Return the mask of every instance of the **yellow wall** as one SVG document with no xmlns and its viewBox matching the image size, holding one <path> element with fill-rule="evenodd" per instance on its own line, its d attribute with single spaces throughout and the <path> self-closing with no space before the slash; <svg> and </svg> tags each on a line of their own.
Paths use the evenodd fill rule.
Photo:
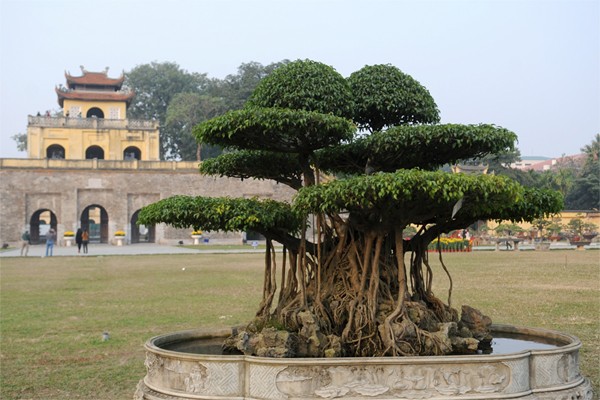
<svg viewBox="0 0 600 400">
<path fill-rule="evenodd" d="M 545 219 L 552 220 L 556 220 L 560 219 L 560 224 L 567 225 L 573 218 L 580 218 L 586 223 L 591 223 L 595 224 L 600 231 L 600 211 L 569 211 L 567 210 L 554 217 Z M 490 233 L 493 233 L 494 228 L 500 224 L 494 221 L 488 221 L 487 225 L 490 230 Z M 525 231 L 529 231 L 531 228 L 531 224 L 526 222 L 516 224 L 525 230 Z M 502 221 L 502 223 L 512 223 L 509 221 Z"/>
<path fill-rule="evenodd" d="M 65 116 L 68 111 L 70 117 L 77 117 L 76 112 L 70 112 L 74 109 L 80 109 L 82 118 L 86 116 L 88 111 L 92 108 L 97 108 L 102 109 L 105 119 L 126 119 L 126 103 L 122 101 L 120 102 L 112 101 L 91 101 L 73 100 L 65 99 L 63 105 L 63 112 Z M 116 110 L 116 118 L 111 118 L 111 111 L 112 109 Z"/>
<path fill-rule="evenodd" d="M 28 126 L 28 158 L 46 158 L 46 151 L 49 146 L 56 144 L 61 146 L 65 149 L 64 159 L 78 160 L 85 159 L 86 151 L 90 146 L 100 146 L 104 151 L 104 160 L 123 160 L 123 153 L 126 148 L 132 146 L 137 147 L 141 153 L 141 160 L 148 161 L 160 160 L 159 149 L 159 136 L 158 125 L 153 129 L 126 129 L 128 120 L 119 121 L 118 125 L 122 125 L 122 128 L 92 128 L 77 126 L 88 122 L 92 125 L 99 122 L 92 119 L 82 119 L 78 121 L 69 121 L 65 118 L 50 118 L 45 121 L 47 126 Z M 53 126 L 62 124 L 66 125 L 61 127 Z"/>
</svg>

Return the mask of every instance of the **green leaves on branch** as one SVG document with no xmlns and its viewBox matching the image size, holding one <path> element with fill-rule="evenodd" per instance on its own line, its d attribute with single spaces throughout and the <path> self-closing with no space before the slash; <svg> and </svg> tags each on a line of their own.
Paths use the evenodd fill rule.
<svg viewBox="0 0 600 400">
<path fill-rule="evenodd" d="M 268 237 L 270 232 L 297 232 L 302 220 L 293 212 L 288 204 L 270 200 L 249 199 L 221 197 L 217 198 L 207 197 L 174 196 L 159 201 L 143 208 L 139 214 L 138 223 L 148 225 L 163 223 L 169 224 L 177 228 L 187 228 L 191 227 L 195 230 L 232 232 L 241 231 L 256 231 Z"/>
<path fill-rule="evenodd" d="M 194 127 L 194 133 L 198 141 L 237 149 L 266 150 L 284 152 L 307 153 L 317 149 L 330 146 L 351 138 L 356 128 L 350 121 L 333 115 L 307 111 L 275 108 L 248 108 L 241 110 L 233 111 Z"/>
<path fill-rule="evenodd" d="M 262 80 L 253 93 L 249 101 L 250 105 L 260 107 L 296 109 L 340 116 L 349 117 L 352 109 L 352 98 L 348 84 L 344 78 L 333 68 L 324 64 L 309 60 L 297 60 L 273 71 L 269 76 Z"/>
<path fill-rule="evenodd" d="M 552 192 L 532 191 L 505 177 L 489 175 L 478 175 L 450 174 L 440 171 L 400 170 L 393 173 L 381 173 L 334 181 L 323 185 L 304 188 L 299 192 L 294 202 L 294 208 L 304 213 L 323 213 L 334 214 L 348 211 L 351 219 L 369 225 L 374 229 L 379 225 L 385 228 L 415 224 L 439 223 L 443 225 L 455 221 L 463 227 L 479 219 L 495 218 L 500 215 L 504 218 L 530 220 L 545 214 L 560 211 L 562 204 L 559 198 Z M 459 199 L 463 199 L 463 206 L 453 220 L 451 216 L 453 207 Z"/>
<path fill-rule="evenodd" d="M 467 125 L 446 124 L 436 125 L 398 126 L 381 132 L 377 132 L 336 148 L 323 149 L 317 153 L 319 167 L 324 171 L 353 174 L 364 173 L 367 165 L 374 171 L 390 172 L 403 168 L 435 169 L 446 164 L 451 164 L 464 159 L 477 158 L 490 154 L 514 149 L 514 143 L 517 138 L 514 133 L 506 129 L 492 125 Z"/>
<path fill-rule="evenodd" d="M 271 179 L 289 186 L 297 190 L 302 187 L 302 178 L 301 167 L 296 156 L 292 154 L 258 151 L 242 150 L 223 154 L 215 158 L 204 161 L 200 166 L 200 172 L 207 175 L 225 176 L 229 177 L 245 179 L 251 178 L 260 179 Z"/>
<path fill-rule="evenodd" d="M 372 132 L 381 130 L 386 127 L 398 125 L 421 123 L 439 123 L 439 112 L 433 99 L 428 90 L 412 77 L 402 72 L 397 68 L 391 65 L 364 66 L 361 70 L 352 73 L 348 79 L 354 101 L 353 118 L 360 128 L 366 129 Z"/>
</svg>

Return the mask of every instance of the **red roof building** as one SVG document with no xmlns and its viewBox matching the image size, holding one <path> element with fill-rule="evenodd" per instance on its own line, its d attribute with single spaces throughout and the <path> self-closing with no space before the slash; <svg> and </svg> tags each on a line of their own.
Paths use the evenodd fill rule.
<svg viewBox="0 0 600 400">
<path fill-rule="evenodd" d="M 61 86 L 55 88 L 58 98 L 58 103 L 62 108 L 64 105 L 64 100 L 99 101 L 125 101 L 128 107 L 135 94 L 133 91 L 126 90 L 122 90 L 122 86 L 124 81 L 124 74 L 117 78 L 111 78 L 107 76 L 108 68 L 101 72 L 90 72 L 81 67 L 82 71 L 82 76 L 74 76 L 69 73 L 65 72 L 65 75 L 67 87 Z"/>
</svg>

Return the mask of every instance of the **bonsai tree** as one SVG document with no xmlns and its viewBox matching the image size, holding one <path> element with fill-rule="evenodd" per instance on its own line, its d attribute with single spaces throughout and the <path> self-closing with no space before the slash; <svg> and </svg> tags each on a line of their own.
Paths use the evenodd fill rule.
<svg viewBox="0 0 600 400">
<path fill-rule="evenodd" d="M 266 237 L 263 297 L 253 321 L 226 341 L 226 345 L 248 354 L 279 357 L 413 355 L 441 354 L 475 351 L 481 340 L 489 340 L 486 317 L 479 316 L 484 325 L 474 324 L 472 310 L 464 305 L 462 319 L 452 305 L 452 280 L 448 268 L 442 266 L 451 286 L 443 301 L 433 293 L 433 271 L 427 253 L 428 244 L 443 234 L 464 228 L 479 220 L 532 220 L 562 209 L 562 199 L 555 192 L 526 188 L 503 176 L 451 174 L 440 169 L 445 165 L 514 149 L 516 134 L 495 125 L 440 124 L 437 106 L 424 86 L 391 65 L 366 66 L 345 79 L 331 67 L 309 60 L 299 60 L 278 68 L 258 85 L 246 106 L 198 125 L 193 131 L 200 142 L 225 147 L 229 152 L 201 164 L 200 173 L 221 176 L 272 180 L 298 191 L 290 204 L 268 200 L 175 196 L 145 207 L 139 215 L 139 224 L 167 223 L 181 228 L 230 231 L 257 231 Z M 411 224 L 419 228 L 410 239 L 403 239 L 403 231 Z M 279 256 L 272 250 L 275 240 L 285 247 Z"/>
<path fill-rule="evenodd" d="M 577 214 L 576 218 L 570 220 L 566 227 L 572 240 L 575 241 L 587 240 L 592 238 L 596 236 L 596 231 L 597 227 L 594 223 L 587 222 L 583 219 L 583 215 Z"/>
<path fill-rule="evenodd" d="M 539 240 L 544 240 L 548 238 L 548 232 L 549 232 L 548 228 L 552 223 L 552 221 L 547 219 L 541 218 L 537 218 L 532 221 L 532 229 L 531 227 L 532 239 L 535 239 L 539 236 Z"/>
<path fill-rule="evenodd" d="M 523 232 L 523 228 L 522 228 L 518 225 L 514 223 L 500 223 L 494 230 L 498 236 L 514 236 L 515 233 L 518 233 Z"/>
<path fill-rule="evenodd" d="M 564 228 L 560 218 L 553 218 L 547 226 L 546 228 L 549 233 L 550 231 L 550 237 L 553 241 L 560 237 L 559 235 L 562 231 Z"/>
</svg>

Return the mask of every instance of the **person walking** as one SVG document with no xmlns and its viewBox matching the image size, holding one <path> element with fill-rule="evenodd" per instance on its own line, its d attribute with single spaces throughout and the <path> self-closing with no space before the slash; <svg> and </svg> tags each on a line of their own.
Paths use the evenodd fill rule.
<svg viewBox="0 0 600 400">
<path fill-rule="evenodd" d="M 53 254 L 53 249 L 56 238 L 56 234 L 55 230 L 51 228 L 48 232 L 46 236 L 46 251 L 45 255 L 46 257 L 54 255 Z"/>
<path fill-rule="evenodd" d="M 83 230 L 80 228 L 79 227 L 76 233 L 75 239 L 77 246 L 78 250 L 78 254 L 80 253 L 82 245 L 82 238 Z"/>
<path fill-rule="evenodd" d="M 20 256 L 27 256 L 31 242 L 31 238 L 28 230 L 26 230 L 22 235 L 21 239 L 22 239 Z"/>
<path fill-rule="evenodd" d="M 88 253 L 88 251 L 89 234 L 87 230 L 88 229 L 84 229 L 82 233 L 82 241 L 84 255 Z"/>
</svg>

